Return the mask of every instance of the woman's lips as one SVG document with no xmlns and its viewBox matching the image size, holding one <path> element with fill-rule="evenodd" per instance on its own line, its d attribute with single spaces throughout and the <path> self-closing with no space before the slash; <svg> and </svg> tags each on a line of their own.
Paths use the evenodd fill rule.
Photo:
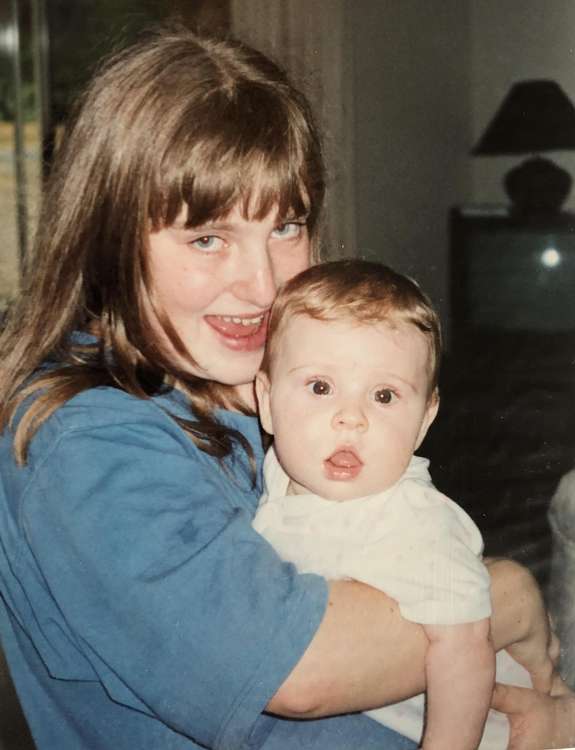
<svg viewBox="0 0 575 750">
<path fill-rule="evenodd" d="M 267 331 L 268 313 L 256 316 L 228 316 L 206 315 L 204 319 L 219 335 L 224 344 L 229 348 L 235 351 L 254 351 L 264 347 Z"/>
<path fill-rule="evenodd" d="M 331 480 L 340 481 L 348 481 L 357 477 L 362 469 L 363 463 L 355 451 L 350 448 L 343 448 L 337 450 L 324 461 L 324 469 L 326 477 Z"/>
</svg>

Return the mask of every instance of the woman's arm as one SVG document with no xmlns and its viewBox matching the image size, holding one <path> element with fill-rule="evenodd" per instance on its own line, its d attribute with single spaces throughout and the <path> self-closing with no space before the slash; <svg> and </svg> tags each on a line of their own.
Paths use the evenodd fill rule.
<svg viewBox="0 0 575 750">
<path fill-rule="evenodd" d="M 350 581 L 331 582 L 329 600 L 323 620 L 310 645 L 292 672 L 268 704 L 268 710 L 286 716 L 305 718 L 371 709 L 421 693 L 425 689 L 424 662 L 428 641 L 421 626 L 403 619 L 396 602 L 377 590 L 364 584 Z"/>
<path fill-rule="evenodd" d="M 305 653 L 267 706 L 270 711 L 286 716 L 308 718 L 369 709 L 406 699 L 425 690 L 425 658 L 428 642 L 422 626 L 403 619 L 395 601 L 366 585 L 349 581 L 339 581 L 331 583 L 329 603 L 321 625 Z M 548 627 L 547 618 L 537 584 L 529 572 L 513 561 L 497 560 L 489 563 L 493 611 L 491 621 L 493 646 L 499 650 L 527 638 L 536 630 Z"/>
</svg>

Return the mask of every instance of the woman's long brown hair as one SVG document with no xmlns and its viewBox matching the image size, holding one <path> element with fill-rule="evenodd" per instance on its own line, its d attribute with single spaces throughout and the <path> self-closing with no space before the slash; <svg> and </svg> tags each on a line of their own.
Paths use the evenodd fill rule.
<svg viewBox="0 0 575 750">
<path fill-rule="evenodd" d="M 145 399 L 176 381 L 191 399 L 190 419 L 178 421 L 202 449 L 220 458 L 228 454 L 239 435 L 219 424 L 213 417 L 213 407 L 224 404 L 246 410 L 225 388 L 180 371 L 147 321 L 145 310 L 151 304 L 173 348 L 193 364 L 193 357 L 154 300 L 148 264 L 148 233 L 172 224 L 185 207 L 189 227 L 224 216 L 237 204 L 248 218 L 263 218 L 276 205 L 280 217 L 291 211 L 309 216 L 309 232 L 315 233 L 324 191 L 324 171 L 318 134 L 306 100 L 272 61 L 238 41 L 208 39 L 182 29 L 156 32 L 106 62 L 80 100 L 75 118 L 55 161 L 44 198 L 34 251 L 28 262 L 19 298 L 11 309 L 0 342 L 0 429 L 13 424 L 16 461 L 24 463 L 33 433 L 54 411 L 79 392 L 98 386 L 113 386 Z M 79 343 L 74 331 L 95 333 L 95 343 Z"/>
</svg>

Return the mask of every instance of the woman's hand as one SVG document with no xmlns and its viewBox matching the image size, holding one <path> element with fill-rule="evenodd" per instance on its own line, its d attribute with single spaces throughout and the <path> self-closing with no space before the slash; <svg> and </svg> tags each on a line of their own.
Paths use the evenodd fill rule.
<svg viewBox="0 0 575 750">
<path fill-rule="evenodd" d="M 547 750 L 553 748 L 569 748 L 575 746 L 575 695 L 559 679 L 554 685 L 551 695 L 545 695 L 530 689 L 507 685 L 497 684 L 492 699 L 492 708 L 506 714 L 510 724 L 510 740 L 507 750 Z"/>
</svg>

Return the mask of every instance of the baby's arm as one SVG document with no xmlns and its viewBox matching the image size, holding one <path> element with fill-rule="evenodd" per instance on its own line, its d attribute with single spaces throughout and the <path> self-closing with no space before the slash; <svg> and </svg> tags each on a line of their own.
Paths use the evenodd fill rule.
<svg viewBox="0 0 575 750">
<path fill-rule="evenodd" d="M 480 621 L 455 625 L 425 625 L 424 629 L 429 642 L 425 660 L 427 688 L 427 703 L 425 729 L 422 746 L 423 750 L 475 750 L 479 744 L 490 704 L 495 678 L 495 655 L 490 636 L 490 619 L 484 619 Z"/>
</svg>

